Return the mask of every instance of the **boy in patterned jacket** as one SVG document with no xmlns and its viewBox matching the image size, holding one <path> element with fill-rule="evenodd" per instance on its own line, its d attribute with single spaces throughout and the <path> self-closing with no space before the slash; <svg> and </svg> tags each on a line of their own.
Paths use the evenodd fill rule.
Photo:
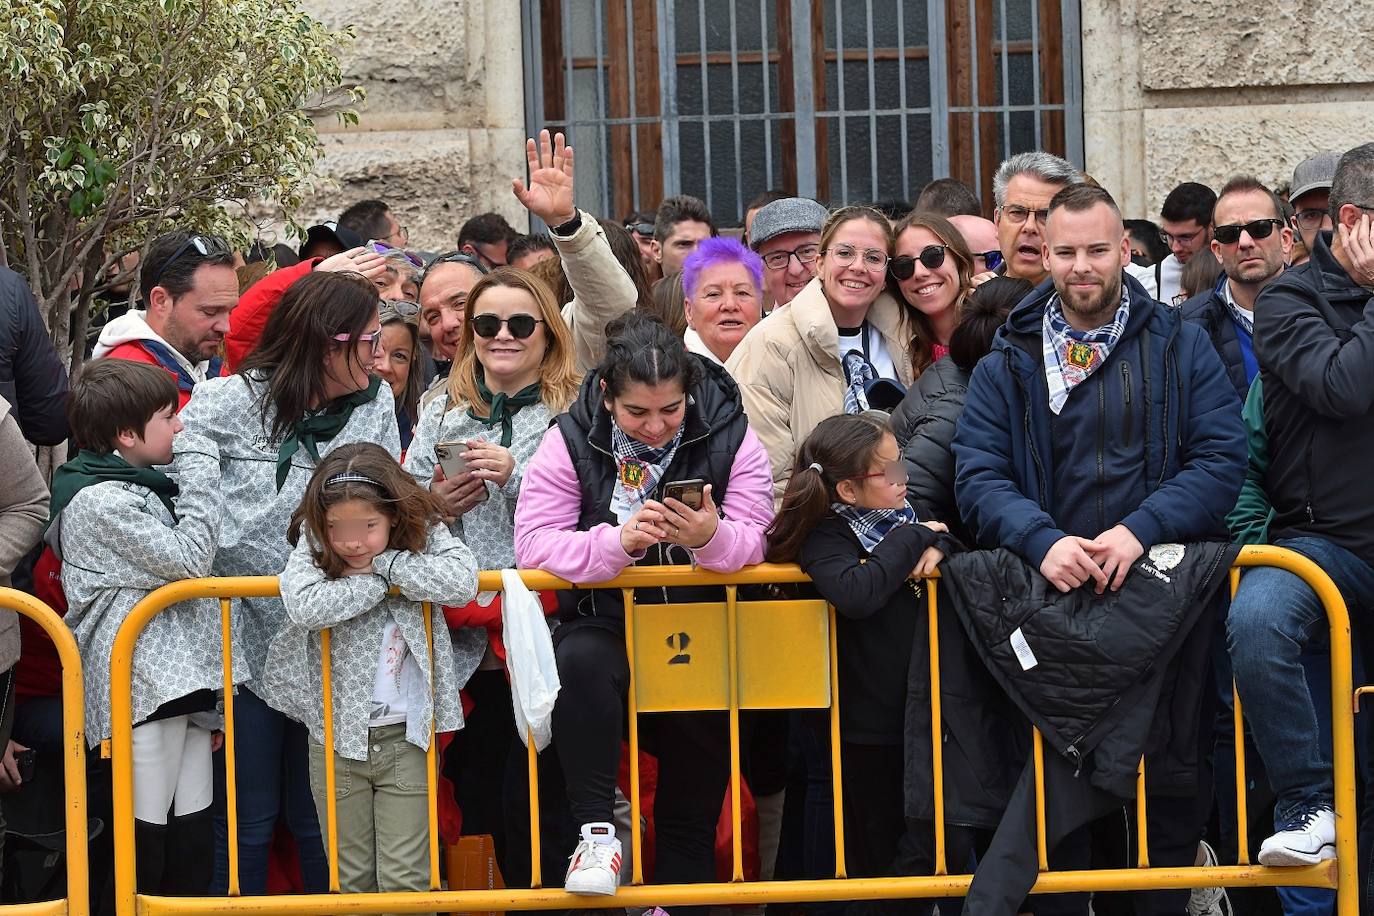
<svg viewBox="0 0 1374 916">
<path fill-rule="evenodd" d="M 65 618 L 80 647 L 84 670 L 87 737 L 92 748 L 111 736 L 110 661 L 117 632 L 136 603 L 154 589 L 177 580 L 208 575 L 217 541 L 221 508 L 210 491 L 178 498 L 178 485 L 155 466 L 171 463 L 173 438 L 179 431 L 177 386 L 161 368 L 123 360 L 100 360 L 89 365 L 72 389 L 69 413 L 72 436 L 85 447 L 54 473 L 52 512 L 46 539 L 63 563 L 63 585 L 69 607 Z M 201 895 L 208 889 L 213 858 L 211 745 L 218 742 L 215 692 L 222 680 L 219 616 L 215 603 L 206 600 L 181 603 L 152 618 L 138 639 L 134 655 L 132 689 L 137 888 L 147 894 Z M 247 667 L 235 661 L 236 680 L 248 676 Z M 204 442 L 205 461 L 215 454 L 213 444 Z"/>
</svg>

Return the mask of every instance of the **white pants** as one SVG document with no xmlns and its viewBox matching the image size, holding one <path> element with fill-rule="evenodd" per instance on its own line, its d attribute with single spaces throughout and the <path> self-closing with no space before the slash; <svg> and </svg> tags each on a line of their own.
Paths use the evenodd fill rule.
<svg viewBox="0 0 1374 916">
<path fill-rule="evenodd" d="M 137 725 L 133 730 L 134 812 L 137 820 L 156 825 L 166 825 L 170 811 L 179 817 L 199 812 L 211 806 L 213 792 L 211 731 L 192 724 L 188 715 L 181 715 Z"/>
</svg>

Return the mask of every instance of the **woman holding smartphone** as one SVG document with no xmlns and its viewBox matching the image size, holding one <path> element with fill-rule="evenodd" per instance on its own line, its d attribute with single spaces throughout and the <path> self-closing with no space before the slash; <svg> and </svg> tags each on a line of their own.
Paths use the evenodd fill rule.
<svg viewBox="0 0 1374 916">
<path fill-rule="evenodd" d="M 482 278 L 470 291 L 456 360 L 444 395 L 433 399 L 423 411 L 403 467 L 443 501 L 451 518 L 449 530 L 473 550 L 481 570 L 515 567 L 513 518 L 523 473 L 553 416 L 566 409 L 578 389 L 570 333 L 546 287 L 526 271 L 502 266 Z M 514 736 L 509 688 L 505 678 L 499 594 L 487 591 L 465 606 L 444 608 L 456 642 L 477 643 L 478 667 L 456 672 L 475 705 L 445 757 L 445 773 L 456 785 L 465 834 L 493 834 L 500 859 L 505 851 L 501 808 L 504 761 Z"/>
<path fill-rule="evenodd" d="M 767 454 L 747 422 L 738 389 L 722 367 L 687 352 L 682 340 L 656 319 L 636 311 L 608 326 L 608 351 L 600 367 L 584 380 L 575 404 L 550 427 L 527 469 L 514 525 L 518 566 L 542 569 L 576 582 L 601 582 L 633 565 L 696 564 L 707 570 L 729 573 L 762 560 L 766 529 L 772 517 L 771 476 Z M 623 856 L 611 822 L 629 677 L 624 640 L 624 608 L 620 590 L 573 590 L 559 592 L 561 624 L 553 636 L 561 688 L 553 713 L 553 734 L 574 825 L 580 825 L 580 837 L 564 836 L 561 854 L 573 853 L 564 888 L 582 894 L 614 894 Z M 714 835 L 729 771 L 725 713 L 699 712 L 655 715 L 644 720 L 645 743 L 660 759 L 655 816 L 657 883 L 688 883 L 714 880 Z M 639 590 L 635 600 L 644 603 L 723 600 L 720 587 L 676 587 Z M 687 505 L 700 492 L 700 509 Z"/>
</svg>

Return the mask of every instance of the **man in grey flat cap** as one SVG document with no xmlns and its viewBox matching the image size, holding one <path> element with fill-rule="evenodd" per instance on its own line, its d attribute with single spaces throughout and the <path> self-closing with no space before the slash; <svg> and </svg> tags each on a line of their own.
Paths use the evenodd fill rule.
<svg viewBox="0 0 1374 916">
<path fill-rule="evenodd" d="M 767 310 L 789 303 L 814 277 L 819 254 L 820 232 L 828 213 L 825 207 L 811 199 L 795 197 L 781 199 L 768 204 L 758 211 L 751 226 L 750 245 L 763 261 L 765 266 L 764 284 Z"/>
<path fill-rule="evenodd" d="M 1336 151 L 1322 151 L 1300 162 L 1295 169 L 1289 194 L 1289 201 L 1294 211 L 1291 225 L 1303 244 L 1295 247 L 1292 266 L 1296 266 L 1308 260 L 1317 232 L 1333 229 L 1333 224 L 1328 209 L 1330 191 L 1341 153 Z"/>
</svg>

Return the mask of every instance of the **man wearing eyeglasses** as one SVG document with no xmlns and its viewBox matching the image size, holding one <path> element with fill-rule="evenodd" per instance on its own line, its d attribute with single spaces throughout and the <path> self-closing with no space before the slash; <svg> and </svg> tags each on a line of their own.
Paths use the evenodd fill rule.
<svg viewBox="0 0 1374 916">
<path fill-rule="evenodd" d="M 1292 267 L 1307 262 L 1318 231 L 1332 230 L 1333 225 L 1329 209 L 1329 195 L 1340 153 L 1336 151 L 1322 151 L 1304 160 L 1295 168 L 1289 194 L 1289 201 L 1294 211 L 1292 225 L 1298 235 L 1298 244 L 1295 248 Z"/>
<path fill-rule="evenodd" d="M 1275 194 L 1252 176 L 1236 176 L 1223 187 L 1213 213 L 1211 251 L 1221 265 L 1224 274 L 1217 286 L 1183 303 L 1181 317 L 1204 328 L 1227 369 L 1228 376 L 1243 402 L 1259 369 L 1253 346 L 1255 303 L 1261 289 L 1283 272 L 1293 244 L 1293 233 L 1283 221 L 1281 203 Z"/>
<path fill-rule="evenodd" d="M 1207 248 L 1211 240 L 1211 217 L 1217 199 L 1215 193 L 1207 186 L 1194 182 L 1184 182 L 1173 189 L 1166 197 L 1161 210 L 1161 239 L 1170 249 L 1171 254 L 1155 265 L 1152 284 L 1149 276 L 1138 277 L 1146 288 L 1157 300 L 1166 304 L 1181 305 L 1180 291 L 1183 266 L 1193 257 Z"/>
<path fill-rule="evenodd" d="M 228 333 L 230 314 L 239 300 L 233 252 L 221 238 L 180 230 L 155 238 L 140 268 L 140 291 L 146 308 L 130 311 L 104 326 L 92 356 L 125 359 L 161 366 L 177 381 L 180 410 L 188 402 L 195 384 L 221 374 L 220 350 Z"/>
<path fill-rule="evenodd" d="M 1368 623 L 1374 616 L 1374 486 L 1364 457 L 1374 452 L 1374 279 L 1368 273 L 1371 219 L 1374 215 L 1374 142 L 1350 150 L 1340 157 L 1329 193 L 1329 212 L 1337 229 L 1314 234 L 1310 261 L 1275 278 L 1258 296 L 1254 343 L 1263 395 L 1261 432 L 1268 445 L 1262 485 L 1273 511 L 1268 536 L 1271 543 L 1305 554 L 1332 578 L 1345 600 L 1355 629 L 1356 647 L 1369 665 L 1374 646 Z M 1228 643 L 1240 696 L 1248 709 L 1264 711 L 1248 719 L 1276 797 L 1275 833 L 1263 842 L 1257 859 L 1264 865 L 1311 865 L 1335 857 L 1335 818 L 1330 745 L 1322 741 L 1317 708 L 1304 680 L 1303 653 L 1326 652 L 1326 615 L 1314 592 L 1296 575 L 1277 569 L 1255 569 L 1245 574 L 1228 615 Z M 1359 873 L 1367 878 L 1374 873 L 1369 844 L 1362 842 Z"/>
<path fill-rule="evenodd" d="M 764 262 L 765 311 L 788 303 L 815 277 L 821 229 L 829 211 L 814 200 L 793 197 L 781 199 L 765 205 L 756 214 L 751 225 L 750 245 Z"/>
<path fill-rule="evenodd" d="M 1047 278 L 1048 273 L 1042 253 L 1043 234 L 1049 201 L 1063 188 L 1083 181 L 1082 173 L 1067 161 L 1044 151 L 1030 151 L 1017 154 L 1001 164 L 993 178 L 995 208 L 994 221 L 1006 276 L 1023 278 L 1036 286 Z"/>
</svg>

